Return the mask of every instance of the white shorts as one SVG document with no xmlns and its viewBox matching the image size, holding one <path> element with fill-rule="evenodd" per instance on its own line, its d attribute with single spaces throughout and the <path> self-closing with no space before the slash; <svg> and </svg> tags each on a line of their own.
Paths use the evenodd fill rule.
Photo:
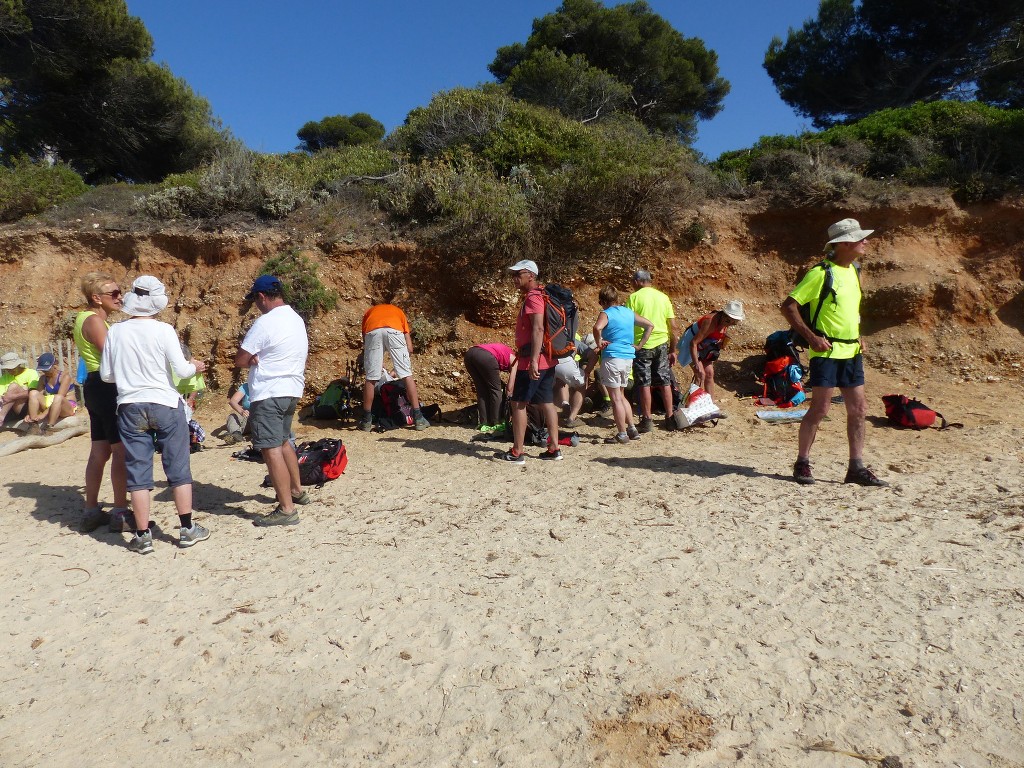
<svg viewBox="0 0 1024 768">
<path fill-rule="evenodd" d="M 385 348 L 391 359 L 396 377 L 402 379 L 412 375 L 411 362 L 404 334 L 395 329 L 385 327 L 373 330 L 364 335 L 364 354 L 363 363 L 367 381 L 378 381 L 382 377 L 383 369 L 383 356 Z"/>
<path fill-rule="evenodd" d="M 581 388 L 584 384 L 584 379 L 583 374 L 575 358 L 570 356 L 558 360 L 555 370 L 555 374 L 556 382 L 563 383 L 575 388 Z"/>
<path fill-rule="evenodd" d="M 633 361 L 628 359 L 612 358 L 603 358 L 600 365 L 599 374 L 601 382 L 608 388 L 620 388 L 625 389 L 628 385 L 632 369 Z"/>
</svg>

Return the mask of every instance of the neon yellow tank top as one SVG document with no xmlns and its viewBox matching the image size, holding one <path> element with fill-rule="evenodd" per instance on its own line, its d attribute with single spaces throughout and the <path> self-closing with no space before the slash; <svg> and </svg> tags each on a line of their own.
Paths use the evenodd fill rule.
<svg viewBox="0 0 1024 768">
<path fill-rule="evenodd" d="M 92 372 L 98 371 L 100 366 L 101 351 L 93 344 L 85 339 L 82 330 L 84 323 L 89 316 L 96 314 L 94 310 L 86 310 L 79 313 L 76 317 L 73 336 L 80 355 L 85 362 L 87 371 Z M 108 328 L 110 324 L 105 322 Z"/>
</svg>

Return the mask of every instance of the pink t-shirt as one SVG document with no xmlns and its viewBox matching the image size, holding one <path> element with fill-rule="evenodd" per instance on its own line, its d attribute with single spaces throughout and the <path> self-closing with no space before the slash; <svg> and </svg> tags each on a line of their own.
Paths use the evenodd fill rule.
<svg viewBox="0 0 1024 768">
<path fill-rule="evenodd" d="M 492 355 L 497 360 L 499 371 L 507 373 L 510 369 L 515 351 L 511 348 L 504 344 L 496 343 L 490 344 L 482 344 L 478 346 Z"/>
<path fill-rule="evenodd" d="M 531 315 L 545 313 L 544 299 L 541 289 L 532 289 L 526 295 L 523 306 L 517 318 L 515 329 L 515 339 L 520 371 L 526 371 L 529 366 L 532 348 L 532 322 Z M 542 349 L 539 358 L 538 368 L 542 370 L 553 367 L 557 364 L 546 355 Z"/>
</svg>

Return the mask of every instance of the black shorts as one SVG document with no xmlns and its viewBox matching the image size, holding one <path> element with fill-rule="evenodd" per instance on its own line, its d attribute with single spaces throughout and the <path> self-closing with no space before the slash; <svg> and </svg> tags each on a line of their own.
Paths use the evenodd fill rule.
<svg viewBox="0 0 1024 768">
<path fill-rule="evenodd" d="M 809 385 L 812 389 L 816 387 L 838 388 L 851 388 L 865 385 L 865 380 L 862 355 L 858 353 L 855 357 L 846 359 L 835 359 L 824 357 L 813 357 L 810 362 L 810 374 Z"/>
<path fill-rule="evenodd" d="M 538 379 L 531 379 L 528 370 L 519 369 L 516 375 L 511 400 L 515 402 L 523 402 L 533 404 L 548 404 L 553 403 L 553 390 L 555 379 L 555 367 L 540 370 Z"/>
<path fill-rule="evenodd" d="M 117 418 L 117 384 L 104 382 L 100 377 L 99 372 L 89 372 L 83 387 L 85 405 L 90 417 L 90 432 L 92 442 L 105 441 L 111 444 L 116 444 L 121 442 Z"/>
<path fill-rule="evenodd" d="M 633 365 L 634 385 L 639 387 L 666 386 L 672 384 L 669 361 L 669 352 L 667 343 L 654 348 L 637 350 Z"/>
</svg>

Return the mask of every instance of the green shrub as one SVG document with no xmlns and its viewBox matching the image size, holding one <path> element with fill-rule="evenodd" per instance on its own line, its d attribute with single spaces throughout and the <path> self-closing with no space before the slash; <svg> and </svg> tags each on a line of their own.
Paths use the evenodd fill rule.
<svg viewBox="0 0 1024 768">
<path fill-rule="evenodd" d="M 430 315 L 410 314 L 409 319 L 410 334 L 417 350 L 421 350 L 437 342 L 448 339 L 456 329 L 454 319 L 442 317 L 438 315 Z"/>
<path fill-rule="evenodd" d="M 282 282 L 284 300 L 307 321 L 318 313 L 332 310 L 337 306 L 338 294 L 323 284 L 319 278 L 317 263 L 312 259 L 298 250 L 294 249 L 268 259 L 261 267 L 261 274 L 271 274 L 277 276 Z"/>
<path fill-rule="evenodd" d="M 68 166 L 60 163 L 52 165 L 45 162 L 34 162 L 26 158 L 17 158 L 10 167 L 0 165 L 0 221 L 7 222 L 15 221 L 26 216 L 37 214 L 59 203 L 76 197 L 87 191 L 88 187 L 80 176 Z"/>
</svg>

